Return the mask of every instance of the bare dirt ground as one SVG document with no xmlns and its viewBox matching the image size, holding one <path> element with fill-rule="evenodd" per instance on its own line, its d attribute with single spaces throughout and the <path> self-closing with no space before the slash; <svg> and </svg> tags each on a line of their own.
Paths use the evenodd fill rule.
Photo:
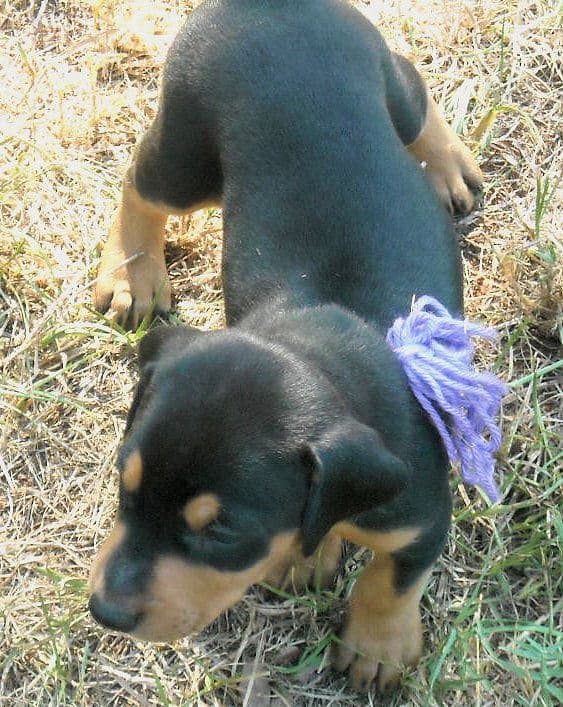
<svg viewBox="0 0 563 707">
<path fill-rule="evenodd" d="M 406 673 L 402 688 L 383 700 L 350 692 L 345 679 L 328 668 L 326 655 L 363 553 L 350 550 L 333 590 L 299 597 L 270 595 L 259 587 L 197 639 L 155 647 L 101 631 L 86 614 L 86 584 L 91 557 L 110 528 L 117 493 L 113 462 L 135 379 L 134 346 L 143 332 L 121 333 L 90 309 L 90 288 L 127 159 L 135 142 L 155 112 L 159 74 L 165 52 L 182 19 L 196 4 L 183 0 L 42 0 L 5 0 L 0 3 L 0 387 L 0 703 L 8 705 L 471 705 L 554 705 L 563 703 L 562 573 L 561 569 L 562 353 L 561 128 L 562 75 L 560 5 L 556 0 L 392 0 L 356 3 L 381 28 L 392 45 L 415 60 L 454 125 L 477 153 L 487 181 L 483 207 L 458 225 L 464 257 L 468 314 L 499 329 L 501 345 L 480 350 L 480 361 L 511 383 L 502 418 L 504 441 L 499 467 L 504 503 L 492 507 L 474 490 L 461 487 L 452 471 L 455 511 L 449 544 L 422 601 L 428 648 L 418 669 Z M 168 253 L 179 320 L 207 329 L 222 326 L 221 284 L 218 273 L 222 218 L 217 210 L 170 222 Z"/>
</svg>

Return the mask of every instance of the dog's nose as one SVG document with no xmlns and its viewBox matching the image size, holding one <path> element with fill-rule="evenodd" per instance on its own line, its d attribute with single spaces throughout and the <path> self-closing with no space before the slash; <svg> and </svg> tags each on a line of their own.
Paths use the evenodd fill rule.
<svg viewBox="0 0 563 707">
<path fill-rule="evenodd" d="M 118 603 L 110 600 L 102 599 L 98 594 L 94 593 L 90 597 L 88 606 L 91 614 L 97 622 L 107 628 L 127 633 L 131 633 L 141 620 L 142 613 L 137 611 L 133 611 Z"/>
</svg>

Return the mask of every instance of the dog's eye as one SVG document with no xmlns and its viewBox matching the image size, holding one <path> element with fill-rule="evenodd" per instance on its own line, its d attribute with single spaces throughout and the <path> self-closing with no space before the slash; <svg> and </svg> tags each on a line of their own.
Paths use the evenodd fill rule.
<svg viewBox="0 0 563 707">
<path fill-rule="evenodd" d="M 196 531 L 190 529 L 182 534 L 184 544 L 191 545 L 199 539 L 205 542 L 213 542 L 214 544 L 231 545 L 239 540 L 239 534 L 232 529 L 225 525 L 219 520 L 212 522 L 200 530 Z"/>
<path fill-rule="evenodd" d="M 193 538 L 194 536 L 211 537 L 213 534 L 214 530 L 218 525 L 218 521 L 212 521 L 203 527 L 199 528 L 192 528 L 188 523 L 184 523 L 183 536 L 187 538 Z"/>
<path fill-rule="evenodd" d="M 190 529 L 186 529 L 181 533 L 180 544 L 184 552 L 192 559 L 196 558 L 208 560 L 212 556 L 231 552 L 233 547 L 238 543 L 238 536 L 225 526 L 218 521 L 211 523 L 202 530 L 195 532 Z"/>
</svg>

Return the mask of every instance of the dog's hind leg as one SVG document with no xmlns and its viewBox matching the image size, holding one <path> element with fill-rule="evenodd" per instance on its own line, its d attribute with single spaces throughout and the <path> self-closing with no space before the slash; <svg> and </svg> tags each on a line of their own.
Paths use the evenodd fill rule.
<svg viewBox="0 0 563 707">
<path fill-rule="evenodd" d="M 212 141 L 198 125 L 202 119 L 194 109 L 190 115 L 196 125 L 191 125 L 183 107 L 177 105 L 174 98 L 168 99 L 164 90 L 163 108 L 141 141 L 123 182 L 121 200 L 111 226 L 108 239 L 103 250 L 94 292 L 94 305 L 100 312 L 107 312 L 122 326 L 136 328 L 140 321 L 153 310 L 164 314 L 170 309 L 171 297 L 164 255 L 164 228 L 169 214 L 183 214 L 220 202 L 221 181 Z"/>
<path fill-rule="evenodd" d="M 482 173 L 469 149 L 465 146 L 446 121 L 414 66 L 406 59 L 396 54 L 391 54 L 391 58 L 385 67 L 387 104 L 390 115 L 399 136 L 411 154 L 420 162 L 424 163 L 426 174 L 433 184 L 441 200 L 451 212 L 468 213 L 474 206 L 476 193 L 482 188 Z"/>
<path fill-rule="evenodd" d="M 134 166 L 126 174 L 122 188 L 121 201 L 110 228 L 109 236 L 103 250 L 94 292 L 94 305 L 100 312 L 107 312 L 118 324 L 135 328 L 154 305 L 156 311 L 167 312 L 170 307 L 170 289 L 164 256 L 164 230 L 168 214 L 166 209 L 142 198 L 134 184 Z"/>
</svg>

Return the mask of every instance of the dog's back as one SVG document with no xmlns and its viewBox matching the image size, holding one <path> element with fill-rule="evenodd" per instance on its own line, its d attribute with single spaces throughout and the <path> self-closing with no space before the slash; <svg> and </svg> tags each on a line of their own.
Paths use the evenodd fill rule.
<svg viewBox="0 0 563 707">
<path fill-rule="evenodd" d="M 415 161 L 407 153 L 389 114 L 387 77 L 394 60 L 376 29 L 352 8 L 334 0 L 277 1 L 221 0 L 194 12 L 172 47 L 165 72 L 161 109 L 153 130 L 166 178 L 137 171 L 139 191 L 186 209 L 188 200 L 222 199 L 226 234 L 223 270 L 228 320 L 232 323 L 262 301 L 278 296 L 302 304 L 333 301 L 385 326 L 408 309 L 413 295 L 432 294 L 457 313 L 462 307 L 459 255 L 449 218 Z"/>
</svg>

